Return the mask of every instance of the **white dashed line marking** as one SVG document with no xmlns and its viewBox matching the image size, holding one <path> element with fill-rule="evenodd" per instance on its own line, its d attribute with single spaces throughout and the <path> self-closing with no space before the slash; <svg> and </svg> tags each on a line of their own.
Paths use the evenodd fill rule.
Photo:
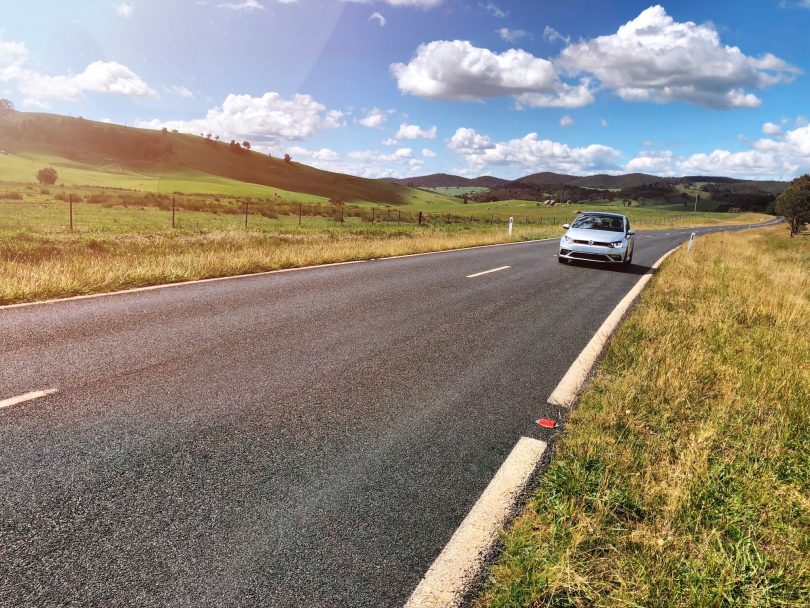
<svg viewBox="0 0 810 608">
<path fill-rule="evenodd" d="M 0 401 L 0 409 L 6 408 L 15 405 L 28 401 L 43 397 L 57 392 L 56 388 L 30 392 Z"/>
<path fill-rule="evenodd" d="M 469 275 L 466 276 L 466 278 L 473 278 L 484 275 L 496 272 L 510 268 L 512 266 L 504 266 L 492 269 Z"/>
</svg>

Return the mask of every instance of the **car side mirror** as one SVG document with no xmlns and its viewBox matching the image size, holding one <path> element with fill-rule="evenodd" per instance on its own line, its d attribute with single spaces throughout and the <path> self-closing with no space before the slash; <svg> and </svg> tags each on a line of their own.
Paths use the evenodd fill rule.
<svg viewBox="0 0 810 608">
<path fill-rule="evenodd" d="M 568 223 L 564 223 L 562 227 L 567 230 L 568 228 L 569 230 L 570 226 Z"/>
<path fill-rule="evenodd" d="M 630 236 L 632 236 L 636 234 L 636 231 L 632 229 L 631 229 L 627 231 L 627 235 Z"/>
</svg>

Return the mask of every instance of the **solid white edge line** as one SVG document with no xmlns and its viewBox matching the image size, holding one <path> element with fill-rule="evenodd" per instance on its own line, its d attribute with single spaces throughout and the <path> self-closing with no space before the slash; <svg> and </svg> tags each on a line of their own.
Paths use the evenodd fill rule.
<svg viewBox="0 0 810 608">
<path fill-rule="evenodd" d="M 465 276 L 468 278 L 473 278 L 507 269 L 512 267 L 510 266 L 503 266 L 492 269 Z"/>
<path fill-rule="evenodd" d="M 57 389 L 54 388 L 36 391 L 33 391 L 14 397 L 3 400 L 0 400 L 0 409 L 6 408 L 15 405 L 28 401 L 43 397 L 57 392 Z"/>
<path fill-rule="evenodd" d="M 406 603 L 404 608 L 447 608 L 459 606 L 476 581 L 487 558 L 495 547 L 500 532 L 507 522 L 520 496 L 532 478 L 547 446 L 545 442 L 532 438 L 522 437 L 516 444 L 483 493 L 419 583 Z"/>
<path fill-rule="evenodd" d="M 520 245 L 559 240 L 559 236 L 554 238 L 535 239 L 505 243 L 498 243 L 441 250 L 359 260 L 352 260 L 315 265 L 282 269 L 237 275 L 232 275 L 147 286 L 116 291 L 74 296 L 31 302 L 4 305 L 0 306 L 0 311 L 7 309 L 19 308 L 73 301 L 121 295 L 211 282 L 251 278 L 268 275 L 345 265 L 365 263 L 371 261 L 391 260 L 396 259 L 465 251 L 475 249 Z"/>
<path fill-rule="evenodd" d="M 575 403 L 579 392 L 586 380 L 593 366 L 603 349 L 608 339 L 620 322 L 627 311 L 666 258 L 682 245 L 677 246 L 664 254 L 653 265 L 650 271 L 643 275 L 612 311 L 576 359 L 548 398 L 547 403 L 551 405 L 563 407 L 572 407 Z"/>
</svg>

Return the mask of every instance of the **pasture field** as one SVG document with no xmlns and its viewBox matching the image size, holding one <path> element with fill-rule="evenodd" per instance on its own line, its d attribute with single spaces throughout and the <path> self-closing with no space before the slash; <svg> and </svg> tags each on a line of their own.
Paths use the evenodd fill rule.
<svg viewBox="0 0 810 608">
<path fill-rule="evenodd" d="M 536 238 L 556 237 L 562 233 L 561 223 L 572 220 L 579 206 L 544 207 L 528 201 L 465 205 L 458 199 L 411 188 L 413 199 L 402 205 L 381 205 L 359 200 L 333 205 L 324 198 L 219 178 L 218 187 L 211 186 L 212 175 L 186 175 L 146 182 L 144 177 L 58 166 L 67 183 L 44 187 L 27 181 L 0 181 L 0 304 L 6 304 L 180 281 L 318 264 Z M 757 222 L 767 217 L 753 214 L 686 213 L 653 207 L 623 209 L 605 204 L 597 208 L 627 211 L 637 229 L 724 223 Z M 514 234 L 508 238 L 506 227 L 510 215 L 515 221 Z M 2 163 L 6 174 L 21 178 Z M 72 183 L 95 180 L 95 184 Z"/>
<path fill-rule="evenodd" d="M 691 254 L 683 247 L 666 261 L 612 340 L 595 376 L 554 445 L 554 459 L 542 475 L 527 508 L 503 536 L 504 549 L 475 605 L 481 607 L 565 606 L 669 606 L 676 607 L 739 606 L 810 606 L 810 409 L 810 241 L 806 236 L 790 239 L 782 226 L 762 230 L 717 234 L 699 238 Z"/>
</svg>

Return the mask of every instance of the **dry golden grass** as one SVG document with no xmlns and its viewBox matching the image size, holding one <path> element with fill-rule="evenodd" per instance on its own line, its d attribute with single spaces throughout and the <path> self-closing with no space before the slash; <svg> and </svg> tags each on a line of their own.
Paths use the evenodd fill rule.
<svg viewBox="0 0 810 608">
<path fill-rule="evenodd" d="M 352 233 L 340 232 L 317 232 L 285 234 L 230 232 L 191 234 L 113 235 L 105 237 L 53 235 L 47 237 L 18 235 L 0 242 L 0 304 L 17 303 L 205 278 L 217 277 L 343 261 L 358 260 L 555 236 L 560 233 L 560 228 L 516 227 L 512 237 L 507 237 L 504 229 L 481 228 L 451 231 L 432 229 Z"/>
<path fill-rule="evenodd" d="M 505 549 L 478 604 L 482 606 L 810 606 L 810 240 L 806 237 L 788 239 L 783 226 L 771 230 L 722 234 L 699 239 L 692 254 L 682 249 L 668 259 L 637 307 L 612 340 L 595 379 L 572 415 L 527 509 L 504 536 Z"/>
</svg>

